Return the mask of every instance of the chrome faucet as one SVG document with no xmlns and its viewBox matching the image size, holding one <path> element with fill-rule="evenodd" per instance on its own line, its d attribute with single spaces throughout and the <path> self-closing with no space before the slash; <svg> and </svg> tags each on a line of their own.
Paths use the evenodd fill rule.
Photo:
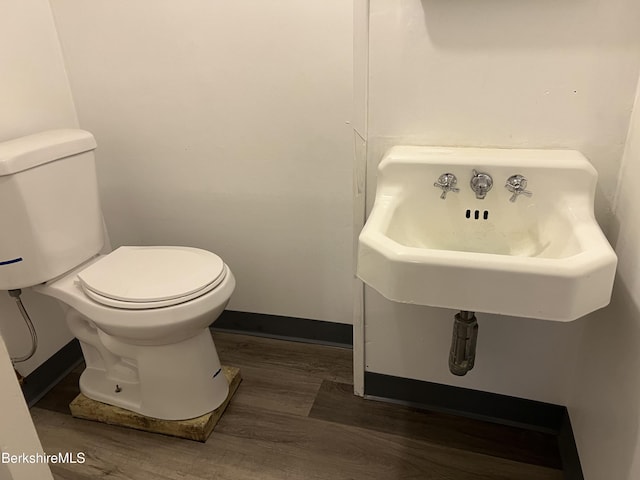
<svg viewBox="0 0 640 480">
<path fill-rule="evenodd" d="M 457 183 L 457 179 L 456 176 L 450 173 L 443 173 L 434 184 L 434 186 L 443 190 L 440 196 L 441 199 L 445 199 L 448 192 L 459 192 L 459 188 L 456 187 Z"/>
<path fill-rule="evenodd" d="M 519 195 L 524 195 L 528 197 L 531 197 L 533 193 L 526 190 L 527 180 L 523 175 L 517 174 L 509 177 L 506 182 L 505 187 L 513 194 L 510 198 L 510 202 L 515 202 Z"/>
<path fill-rule="evenodd" d="M 492 177 L 488 173 L 478 172 L 474 169 L 473 171 L 473 175 L 470 182 L 471 189 L 474 191 L 477 199 L 484 199 L 488 191 L 492 189 L 493 183 Z"/>
</svg>

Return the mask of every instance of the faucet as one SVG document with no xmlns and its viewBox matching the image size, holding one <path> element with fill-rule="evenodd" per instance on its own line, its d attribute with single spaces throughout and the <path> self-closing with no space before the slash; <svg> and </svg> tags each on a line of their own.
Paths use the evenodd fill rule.
<svg viewBox="0 0 640 480">
<path fill-rule="evenodd" d="M 471 189 L 474 191 L 477 199 L 484 199 L 488 191 L 492 189 L 493 183 L 492 177 L 488 173 L 478 172 L 474 169 L 473 171 L 473 175 L 470 182 Z"/>
<path fill-rule="evenodd" d="M 455 192 L 459 192 L 459 188 L 456 187 L 457 179 L 455 175 L 450 173 L 443 173 L 434 184 L 434 186 L 443 190 L 440 196 L 441 199 L 445 199 L 448 192 L 450 191 Z"/>
</svg>

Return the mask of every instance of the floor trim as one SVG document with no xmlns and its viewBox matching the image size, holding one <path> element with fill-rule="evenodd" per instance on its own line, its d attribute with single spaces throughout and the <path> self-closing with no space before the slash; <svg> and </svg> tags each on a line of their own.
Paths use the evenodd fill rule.
<svg viewBox="0 0 640 480">
<path fill-rule="evenodd" d="M 212 326 L 212 330 L 242 333 L 273 338 L 335 346 L 346 348 L 353 348 L 353 326 L 349 324 L 274 315 L 225 310 Z"/>
<path fill-rule="evenodd" d="M 434 411 L 452 414 L 556 435 L 563 465 L 564 480 L 584 480 L 577 449 L 566 407 L 558 405 L 464 388 L 386 375 L 373 372 L 365 372 L 365 398 L 394 402 Z"/>
<path fill-rule="evenodd" d="M 365 395 L 383 398 L 392 395 L 391 399 L 424 407 L 430 410 L 461 415 L 476 419 L 489 421 L 558 435 L 562 424 L 565 407 L 551 404 L 475 390 L 369 372 L 365 372 Z"/>
<path fill-rule="evenodd" d="M 26 375 L 22 389 L 25 400 L 29 408 L 33 406 L 38 401 L 73 369 L 83 361 L 82 351 L 78 340 L 74 338 L 57 352 L 27 376 Z"/>
<path fill-rule="evenodd" d="M 564 476 L 565 480 L 584 480 L 584 477 L 580 462 L 579 456 L 575 439 L 571 425 L 569 414 L 565 407 L 565 409 L 558 437 L 558 444 L 563 465 Z"/>
</svg>

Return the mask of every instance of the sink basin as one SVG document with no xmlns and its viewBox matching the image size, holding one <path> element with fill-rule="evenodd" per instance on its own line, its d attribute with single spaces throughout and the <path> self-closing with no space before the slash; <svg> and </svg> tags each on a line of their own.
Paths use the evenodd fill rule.
<svg viewBox="0 0 640 480">
<path fill-rule="evenodd" d="M 560 321 L 574 320 L 609 303 L 618 259 L 595 220 L 593 205 L 598 173 L 580 152 L 567 150 L 534 150 L 398 146 L 389 150 L 379 165 L 376 196 L 373 208 L 359 238 L 357 275 L 367 284 L 389 299 L 398 302 Z M 470 185 L 474 170 L 488 174 L 495 182 L 483 199 L 478 198 Z M 458 192 L 450 191 L 441 199 L 443 191 L 434 185 L 443 173 L 452 173 L 457 179 Z M 517 173 L 527 179 L 525 194 L 515 195 L 505 187 L 506 180 Z"/>
</svg>

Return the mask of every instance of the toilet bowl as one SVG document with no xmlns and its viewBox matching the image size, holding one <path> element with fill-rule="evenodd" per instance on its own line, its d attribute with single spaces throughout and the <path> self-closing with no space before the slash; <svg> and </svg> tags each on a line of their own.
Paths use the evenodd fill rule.
<svg viewBox="0 0 640 480">
<path fill-rule="evenodd" d="M 93 136 L 87 131 L 70 129 L 48 131 L 0 143 L 0 204 L 12 206 L 0 211 L 0 221 L 6 234 L 0 235 L 0 291 L 31 287 L 37 292 L 57 299 L 63 307 L 70 330 L 80 343 L 87 366 L 80 378 L 80 391 L 89 398 L 158 419 L 179 420 L 194 418 L 215 410 L 228 396 L 228 385 L 208 328 L 224 310 L 235 288 L 235 279 L 230 269 L 215 253 L 196 248 L 179 246 L 123 246 L 106 255 L 99 254 L 103 247 L 103 224 L 100 210 L 93 152 L 96 146 Z"/>
<path fill-rule="evenodd" d="M 221 371 L 221 365 L 208 328 L 224 309 L 235 287 L 235 280 L 230 270 L 217 255 L 207 251 L 186 247 L 121 247 L 110 254 L 97 256 L 59 278 L 33 287 L 36 292 L 55 298 L 62 303 L 70 330 L 80 342 L 86 365 L 80 380 L 80 390 L 89 398 L 133 411 L 147 416 L 169 420 L 179 420 L 197 417 L 215 409 L 225 400 L 228 393 L 228 383 Z M 194 292 L 189 290 L 200 283 L 204 284 Z M 152 265 L 150 260 L 164 263 Z M 95 293 L 98 286 L 102 293 Z"/>
<path fill-rule="evenodd" d="M 106 256 L 97 256 L 61 277 L 33 288 L 40 293 L 56 298 L 88 318 L 101 330 L 117 338 L 126 339 L 127 343 L 142 345 L 158 345 L 175 342 L 193 336 L 195 332 L 208 327 L 224 309 L 235 287 L 235 280 L 230 270 L 217 255 L 207 251 L 186 247 L 121 247 Z M 155 302 L 140 302 L 141 293 L 147 294 L 147 299 L 154 295 L 169 292 L 173 288 L 174 297 L 172 305 L 147 306 L 141 309 L 141 304 L 149 305 Z M 162 265 L 153 272 L 143 271 L 151 253 L 154 259 L 175 264 L 161 273 Z M 206 265 L 208 271 L 195 273 L 200 275 L 200 279 L 193 281 L 194 258 L 213 259 L 213 265 Z M 184 287 L 199 281 L 205 286 L 215 281 L 215 288 L 202 288 L 197 296 L 184 294 Z M 87 281 L 102 288 L 103 295 L 97 295 L 87 285 Z M 183 260 L 191 257 L 192 264 L 176 264 L 175 260 Z M 122 291 L 128 291 L 129 301 L 123 299 Z M 116 300 L 111 296 L 120 294 L 121 300 Z M 166 302 L 159 300 L 154 303 L 162 304 Z M 207 283 L 207 274 L 212 277 Z"/>
</svg>

